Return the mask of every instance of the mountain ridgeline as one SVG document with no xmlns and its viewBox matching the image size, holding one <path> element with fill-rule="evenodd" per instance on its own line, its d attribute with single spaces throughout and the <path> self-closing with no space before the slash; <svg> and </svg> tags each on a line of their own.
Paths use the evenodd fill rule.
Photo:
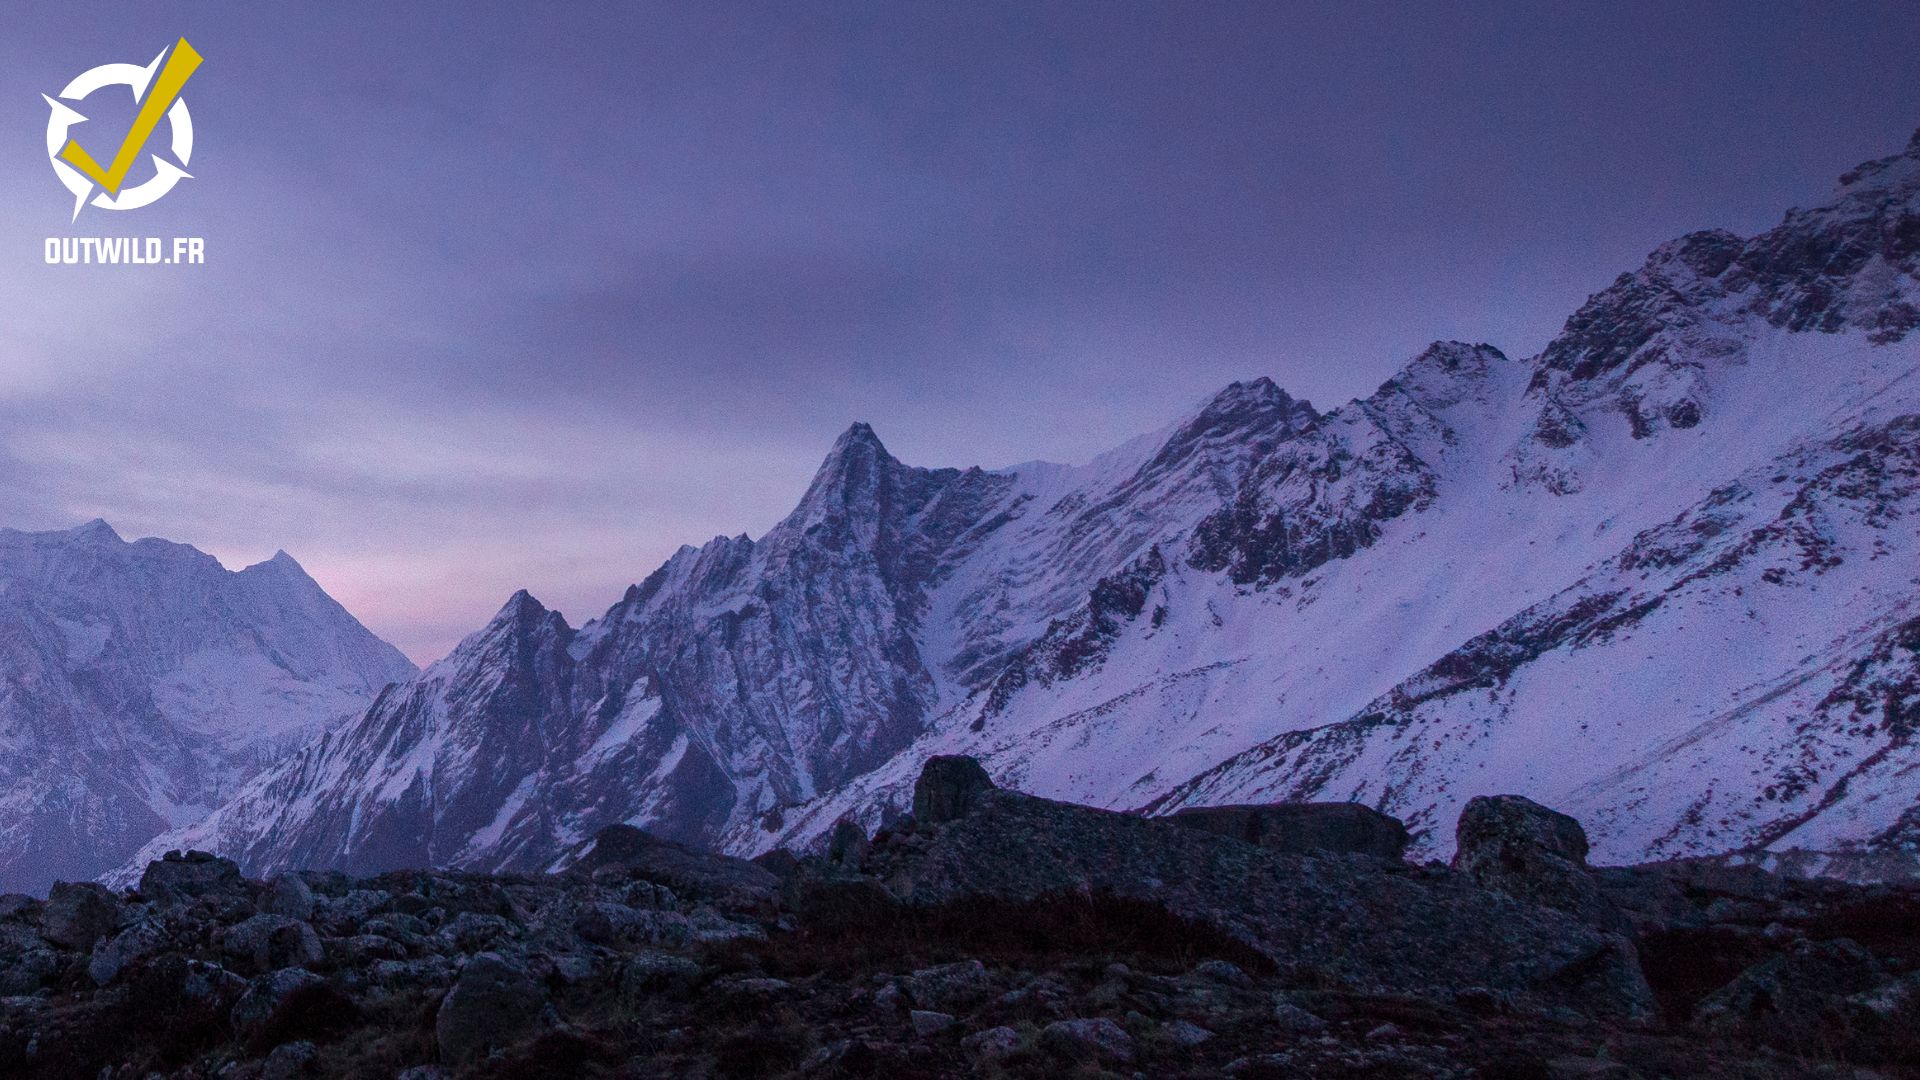
<svg viewBox="0 0 1920 1080">
<path fill-rule="evenodd" d="M 356 718 L 385 684 L 412 677 L 414 665 L 355 621 L 285 553 L 234 573 L 195 548 L 155 539 L 124 542 L 104 520 L 74 530 L 36 533 L 0 530 L 0 777 L 0 890 L 43 892 L 56 879 L 85 880 L 115 867 L 158 833 L 193 822 L 234 795 L 248 779 L 327 727 Z"/>
<path fill-rule="evenodd" d="M 1476 795 L 1519 792 L 1588 821 L 1600 862 L 1750 850 L 1910 851 L 1920 844 L 1920 748 L 1920 179 L 1920 135 L 1905 151 L 1848 172 L 1831 201 L 1752 239 L 1705 231 L 1673 241 L 1589 300 L 1539 356 L 1516 360 L 1487 345 L 1435 343 L 1369 396 L 1323 413 L 1264 379 L 1232 384 L 1186 419 L 1080 466 L 924 470 L 898 462 L 864 423 L 841 435 L 794 512 L 765 535 L 684 548 L 598 618 L 576 629 L 523 592 L 452 654 L 267 770 L 206 819 L 158 838 L 127 863 L 133 874 L 165 848 L 204 847 L 258 874 L 299 865 L 364 873 L 423 864 L 494 872 L 544 869 L 611 822 L 741 854 L 815 844 L 845 815 L 870 826 L 903 815 L 922 762 L 937 754 L 971 754 L 1003 782 L 1043 796 L 1126 810 L 1301 799 L 1363 801 L 1408 822 L 1417 854 L 1444 855 L 1462 807 Z"/>
</svg>

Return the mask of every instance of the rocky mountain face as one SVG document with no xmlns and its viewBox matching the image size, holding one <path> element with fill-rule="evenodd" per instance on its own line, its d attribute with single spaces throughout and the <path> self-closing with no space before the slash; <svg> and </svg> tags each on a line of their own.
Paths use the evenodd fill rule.
<svg viewBox="0 0 1920 1080">
<path fill-rule="evenodd" d="M 158 833 L 190 823 L 235 794 L 249 778 L 322 730 L 359 714 L 383 685 L 412 676 L 413 666 L 330 599 L 286 553 L 234 573 L 192 548 L 155 539 L 124 542 L 105 522 L 97 521 L 70 531 L 41 533 L 0 530 L 0 834 L 0 888 L 43 892 L 55 879 L 86 880 L 119 864 Z"/>
<path fill-rule="evenodd" d="M 1920 889 L 1799 879 L 1703 859 L 1596 869 L 1581 822 L 1519 796 L 1473 799 L 1459 817 L 1455 865 L 1405 863 L 1400 822 L 1349 803 L 1229 808 L 1157 819 L 1043 799 L 997 786 L 975 759 L 930 760 L 913 785 L 911 814 L 871 837 L 843 822 L 825 855 L 768 854 L 753 861 L 701 852 L 623 824 L 609 827 L 568 854 L 559 873 L 498 875 L 416 870 L 365 876 L 315 870 L 250 881 L 231 860 L 176 851 L 144 868 L 133 891 L 62 883 L 46 901 L 0 896 L 0 1068 L 7 1076 L 283 1080 L 307 1076 L 433 1078 L 865 1076 L 1446 1077 L 1912 1077 L 1920 1057 Z"/>
<path fill-rule="evenodd" d="M 604 825 L 621 822 L 741 854 L 820 844 L 846 816 L 871 827 L 904 814 L 922 761 L 967 753 L 1024 790 L 1101 807 L 1155 811 L 1286 799 L 1357 800 L 1407 821 L 1416 854 L 1446 855 L 1454 840 L 1446 827 L 1474 796 L 1519 792 L 1601 824 L 1600 862 L 1735 851 L 1911 852 L 1915 848 L 1916 570 L 1916 431 L 1920 423 L 1920 138 L 1904 152 L 1848 172 L 1832 200 L 1750 240 L 1715 231 L 1674 240 L 1587 302 L 1539 357 L 1511 359 L 1490 346 L 1437 342 L 1369 396 L 1323 413 L 1263 379 L 1231 385 L 1184 420 L 1077 467 L 1035 463 L 997 471 L 909 468 L 861 424 L 843 435 L 794 513 L 762 539 L 724 538 L 682 552 L 577 632 L 523 595 L 445 662 L 255 782 L 207 821 L 154 842 L 230 853 L 254 873 L 285 866 L 543 868 Z"/>
</svg>

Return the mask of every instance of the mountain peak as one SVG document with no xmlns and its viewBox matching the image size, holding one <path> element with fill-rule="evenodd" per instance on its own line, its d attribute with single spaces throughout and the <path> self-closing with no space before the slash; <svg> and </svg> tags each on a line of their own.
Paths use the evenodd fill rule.
<svg viewBox="0 0 1920 1080">
<path fill-rule="evenodd" d="M 96 542 L 124 542 L 122 538 L 112 526 L 102 518 L 97 517 L 88 522 L 72 529 L 67 534 L 75 539 Z"/>
<path fill-rule="evenodd" d="M 261 572 L 270 571 L 297 578 L 310 579 L 301 564 L 282 548 L 276 551 L 272 557 L 247 567 L 242 572 Z"/>
<path fill-rule="evenodd" d="M 821 468 L 856 457 L 892 461 L 891 456 L 869 423 L 863 422 L 854 422 L 836 439 Z"/>
<path fill-rule="evenodd" d="M 546 615 L 550 611 L 542 604 L 526 589 L 522 588 L 513 593 L 497 614 L 492 621 L 496 623 L 507 621 L 521 621 Z"/>
<path fill-rule="evenodd" d="M 1319 415 L 1309 401 L 1292 397 L 1269 377 L 1260 376 L 1249 380 L 1230 383 L 1208 400 L 1184 427 L 1182 434 L 1189 438 L 1208 433 L 1243 427 L 1253 422 L 1278 420 L 1290 428 L 1299 428 L 1318 419 Z"/>
<path fill-rule="evenodd" d="M 801 508 L 848 501 L 849 493 L 872 487 L 886 471 L 899 465 L 881 442 L 871 426 L 864 422 L 855 422 L 838 437 L 817 471 L 800 503 Z"/>
</svg>

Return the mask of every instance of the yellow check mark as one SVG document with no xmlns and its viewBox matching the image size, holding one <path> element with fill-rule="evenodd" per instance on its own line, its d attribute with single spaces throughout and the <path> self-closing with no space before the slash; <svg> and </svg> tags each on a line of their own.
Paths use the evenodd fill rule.
<svg viewBox="0 0 1920 1080">
<path fill-rule="evenodd" d="M 160 120 L 168 111 L 189 78 L 201 63 L 203 57 L 182 37 L 171 52 L 142 103 L 130 130 L 115 155 L 109 168 L 103 170 L 79 143 L 69 138 L 57 156 L 78 170 L 112 196 L 117 196 L 126 177 Z"/>
</svg>

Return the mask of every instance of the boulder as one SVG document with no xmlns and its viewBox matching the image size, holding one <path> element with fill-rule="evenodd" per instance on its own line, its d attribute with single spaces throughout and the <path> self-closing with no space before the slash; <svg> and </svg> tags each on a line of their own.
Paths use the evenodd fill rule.
<svg viewBox="0 0 1920 1080">
<path fill-rule="evenodd" d="M 670 953 L 644 950 L 628 959 L 620 974 L 620 994 L 631 1005 L 654 993 L 682 991 L 697 986 L 705 976 L 705 971 L 696 961 Z"/>
<path fill-rule="evenodd" d="M 1227 836 L 1279 851 L 1297 854 L 1325 853 L 1369 855 L 1395 862 L 1401 861 L 1410 838 L 1407 828 L 1397 819 L 1359 803 L 1289 803 L 1192 808 L 1180 810 L 1166 819 L 1174 824 Z"/>
<path fill-rule="evenodd" d="M 488 1053 L 531 1039 L 548 1025 L 550 1008 L 545 990 L 523 967 L 496 953 L 484 952 L 470 959 L 439 1007 L 434 1027 L 442 1060 L 453 1065 L 464 1065 L 485 1057 Z"/>
<path fill-rule="evenodd" d="M 1577 820 L 1518 795 L 1480 796 L 1469 801 L 1458 820 L 1453 866 L 1479 885 L 1513 897 L 1561 910 L 1594 925 L 1610 929 L 1625 929 L 1627 921 L 1587 867 L 1588 840 Z"/>
<path fill-rule="evenodd" d="M 956 1018 L 950 1014 L 926 1010 L 910 1010 L 909 1021 L 916 1035 L 922 1038 L 930 1037 L 950 1029 L 956 1022 Z"/>
<path fill-rule="evenodd" d="M 310 1041 L 298 1040 L 275 1047 L 268 1055 L 263 1063 L 260 1075 L 261 1080 L 295 1080 L 299 1077 L 309 1075 L 318 1054 L 315 1044 Z"/>
<path fill-rule="evenodd" d="M 978 1032 L 963 1039 L 961 1044 L 964 1051 L 984 1063 L 995 1063 L 1010 1057 L 1020 1050 L 1021 1038 L 1018 1030 L 1009 1026 L 999 1026 Z"/>
<path fill-rule="evenodd" d="M 319 936 L 309 924 L 286 916 L 257 914 L 226 930 L 220 939 L 223 953 L 244 967 L 259 973 L 285 967 L 300 967 L 319 963 L 325 955 Z"/>
<path fill-rule="evenodd" d="M 160 906 L 176 906 L 209 896 L 231 899 L 244 899 L 249 891 L 249 885 L 234 862 L 203 851 L 170 851 L 162 859 L 149 863 L 139 882 L 138 891 L 143 898 Z"/>
<path fill-rule="evenodd" d="M 979 960 L 966 960 L 917 970 L 903 980 L 903 988 L 916 1006 L 922 1009 L 946 1012 L 961 1012 L 992 995 L 994 988 L 991 976 Z"/>
<path fill-rule="evenodd" d="M 249 987 L 247 979 L 217 964 L 188 958 L 176 952 L 170 952 L 128 968 L 122 981 L 126 987 L 128 1004 L 140 1015 L 167 1016 L 175 1023 L 188 1026 L 215 1021 L 228 1015 Z"/>
<path fill-rule="evenodd" d="M 14 954 L 7 962 L 0 962 L 0 998 L 34 994 L 61 969 L 60 956 L 50 948 L 30 948 Z"/>
<path fill-rule="evenodd" d="M 243 1036 L 251 1037 L 264 1030 L 269 1022 L 293 996 L 310 987 L 317 987 L 324 984 L 323 978 L 301 968 L 282 968 L 259 976 L 249 981 L 245 990 L 234 1004 L 230 1016 L 234 1028 Z"/>
<path fill-rule="evenodd" d="M 312 920 L 315 910 L 315 897 L 309 885 L 299 877 L 291 875 L 280 875 L 269 881 L 260 903 L 260 909 L 263 913 L 279 915 L 303 921 Z"/>
<path fill-rule="evenodd" d="M 977 806 L 986 794 L 995 790 L 995 785 L 977 759 L 959 755 L 940 755 L 928 759 L 915 785 L 913 800 L 913 817 L 917 823 L 933 825 L 961 818 Z"/>
<path fill-rule="evenodd" d="M 118 927 L 123 907 L 116 895 L 104 886 L 94 882 L 56 882 L 42 911 L 41 934 L 47 941 L 64 948 L 85 950 Z"/>
<path fill-rule="evenodd" d="M 1153 903 L 1182 918 L 1210 926 L 1263 955 L 1283 971 L 1340 981 L 1360 991 L 1421 994 L 1484 987 L 1599 1016 L 1636 1020 L 1652 1016 L 1654 1000 L 1629 942 L 1561 912 L 1478 887 L 1465 876 L 1440 869 L 1422 870 L 1361 859 L 1328 859 L 1276 851 L 1160 820 L 1046 800 L 1001 789 L 975 789 L 963 800 L 967 811 L 924 834 L 876 845 L 868 866 L 908 905 L 938 905 L 985 897 L 1017 903 L 1070 895 Z M 922 779 L 922 790 L 952 792 L 946 777 L 983 774 L 935 759 Z"/>
<path fill-rule="evenodd" d="M 171 937 L 157 920 L 141 919 L 110 938 L 104 939 L 96 945 L 88 964 L 88 976 L 98 985 L 104 986 L 114 981 L 129 964 L 136 960 L 154 954 L 169 943 Z"/>
<path fill-rule="evenodd" d="M 842 817 L 833 827 L 830 833 L 826 856 L 828 862 L 846 871 L 856 872 L 860 870 L 871 845 L 866 833 L 858 822 L 849 817 Z"/>
<path fill-rule="evenodd" d="M 744 859 L 702 851 L 655 837 L 636 827 L 622 824 L 605 827 L 596 835 L 588 848 L 572 863 L 570 869 L 590 876 L 605 866 L 623 866 L 634 876 L 660 884 L 687 898 L 721 900 L 747 904 L 770 898 L 780 882 L 776 876 Z"/>
<path fill-rule="evenodd" d="M 441 938 L 463 952 L 476 952 L 493 946 L 510 934 L 510 924 L 502 916 L 463 911 L 453 917 L 438 932 Z"/>
<path fill-rule="evenodd" d="M 1096 1061 L 1120 1064 L 1131 1062 L 1136 1054 L 1133 1038 L 1113 1020 L 1102 1017 L 1055 1021 L 1041 1031 L 1041 1046 L 1061 1056 L 1080 1061 Z"/>
</svg>

